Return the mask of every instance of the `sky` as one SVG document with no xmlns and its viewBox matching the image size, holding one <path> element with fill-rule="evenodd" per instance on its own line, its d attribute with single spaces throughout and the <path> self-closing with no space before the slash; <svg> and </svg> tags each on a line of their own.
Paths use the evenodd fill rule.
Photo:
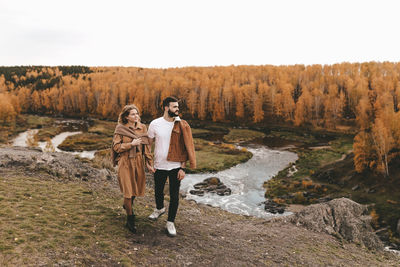
<svg viewBox="0 0 400 267">
<path fill-rule="evenodd" d="M 241 1 L 231 0 L 163 0 L 159 1 L 147 0 L 136 1 L 132 0 L 67 0 L 0 0 L 0 66 L 29 65 L 47 65 L 130 66 L 150 68 L 159 68 L 195 66 L 325 64 L 348 62 L 385 61 L 400 62 L 400 0 L 283 0 L 265 1 L 245 0 Z"/>
</svg>

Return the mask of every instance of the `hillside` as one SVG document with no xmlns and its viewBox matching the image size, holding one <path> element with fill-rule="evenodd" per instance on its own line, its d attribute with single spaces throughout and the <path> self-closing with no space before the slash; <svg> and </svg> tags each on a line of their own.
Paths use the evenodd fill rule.
<svg viewBox="0 0 400 267">
<path fill-rule="evenodd" d="M 164 233 L 165 216 L 155 223 L 146 218 L 152 211 L 154 203 L 151 186 L 147 189 L 146 196 L 138 199 L 135 205 L 138 219 L 138 234 L 134 235 L 124 228 L 125 218 L 121 205 L 122 200 L 114 175 L 103 170 L 98 170 L 72 156 L 56 153 L 40 154 L 37 150 L 2 148 L 0 152 L 0 180 L 1 222 L 0 235 L 5 238 L 0 239 L 0 265 L 78 265 L 117 266 L 121 264 L 128 266 L 169 265 L 190 266 L 188 265 L 249 266 L 277 265 L 282 266 L 318 266 L 322 265 L 345 266 L 396 266 L 400 258 L 392 253 L 367 249 L 361 246 L 324 233 L 318 233 L 293 224 L 285 219 L 267 220 L 237 215 L 182 199 L 176 223 L 178 234 L 177 238 L 169 238 Z"/>
</svg>

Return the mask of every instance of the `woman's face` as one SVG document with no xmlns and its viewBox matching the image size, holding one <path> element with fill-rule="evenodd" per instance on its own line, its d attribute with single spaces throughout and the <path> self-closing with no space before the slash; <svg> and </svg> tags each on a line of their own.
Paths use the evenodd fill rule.
<svg viewBox="0 0 400 267">
<path fill-rule="evenodd" d="M 132 109 L 127 117 L 128 122 L 132 123 L 136 123 L 140 121 L 140 117 L 138 111 L 136 109 Z"/>
</svg>

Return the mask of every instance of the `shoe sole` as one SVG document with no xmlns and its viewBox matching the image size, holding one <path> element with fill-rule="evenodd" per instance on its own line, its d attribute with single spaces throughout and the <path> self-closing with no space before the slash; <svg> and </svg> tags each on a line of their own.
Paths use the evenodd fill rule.
<svg viewBox="0 0 400 267">
<path fill-rule="evenodd" d="M 175 235 L 170 234 L 166 228 L 165 231 L 168 237 L 172 237 L 170 238 L 176 237 L 176 233 Z"/>
</svg>

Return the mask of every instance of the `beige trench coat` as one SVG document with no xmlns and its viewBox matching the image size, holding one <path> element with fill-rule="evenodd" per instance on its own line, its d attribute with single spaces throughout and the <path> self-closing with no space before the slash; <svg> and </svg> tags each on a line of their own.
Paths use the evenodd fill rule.
<svg viewBox="0 0 400 267">
<path fill-rule="evenodd" d="M 143 196 L 145 191 L 145 183 L 146 179 L 145 174 L 145 161 L 150 163 L 151 167 L 153 165 L 152 161 L 151 148 L 149 144 L 145 145 L 143 144 L 135 147 L 130 144 L 133 139 L 129 137 L 118 134 L 115 134 L 113 138 L 113 148 L 115 152 L 119 153 L 118 160 L 118 179 L 121 191 L 125 198 L 130 198 L 133 196 Z M 138 135 L 147 133 L 147 126 L 139 122 L 135 128 L 130 128 Z M 129 149 L 136 149 L 135 158 L 129 158 Z"/>
</svg>

